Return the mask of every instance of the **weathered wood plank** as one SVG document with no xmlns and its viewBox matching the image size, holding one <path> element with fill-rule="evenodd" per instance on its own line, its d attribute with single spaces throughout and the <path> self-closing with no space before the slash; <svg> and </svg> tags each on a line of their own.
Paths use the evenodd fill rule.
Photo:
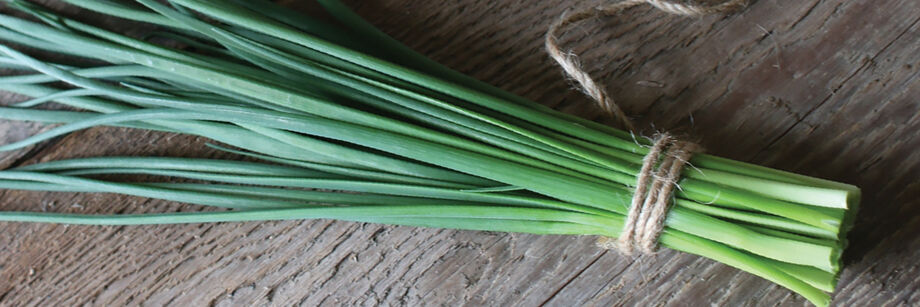
<svg viewBox="0 0 920 307">
<path fill-rule="evenodd" d="M 567 34 L 568 43 L 648 132 L 658 129 L 679 130 L 699 139 L 712 153 L 855 184 L 864 188 L 864 203 L 835 302 L 839 306 L 920 305 L 918 271 L 920 216 L 920 136 L 916 132 L 920 126 L 920 3 L 911 0 L 857 1 L 760 1 L 736 15 L 685 19 L 639 7 L 626 15 L 589 22 Z M 595 248 L 590 237 L 543 236 L 439 230 L 324 221 L 125 227 L 0 224 L 0 305 L 122 304 L 305 305 L 331 304 L 366 305 L 640 305 L 804 305 L 804 299 L 766 281 L 699 257 L 666 250 L 651 257 L 629 258 Z M 360 13 L 399 39 L 453 67 L 536 100 L 582 116 L 597 118 L 597 112 L 566 81 L 540 49 L 546 26 L 567 8 L 567 1 L 386 1 L 353 2 Z M 93 129 L 62 138 L 27 162 L 97 155 L 151 155 L 207 157 L 219 155 L 203 148 L 203 139 L 123 129 Z M 183 205 L 124 196 L 0 191 L 0 208 L 7 210 L 41 210 L 95 212 L 144 212 L 189 209 Z M 35 130 L 0 125 L 0 141 L 15 140 Z"/>
</svg>

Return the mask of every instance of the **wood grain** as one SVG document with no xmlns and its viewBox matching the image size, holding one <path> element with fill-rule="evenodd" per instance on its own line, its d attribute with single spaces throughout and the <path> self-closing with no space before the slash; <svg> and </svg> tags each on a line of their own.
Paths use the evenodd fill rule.
<svg viewBox="0 0 920 307">
<path fill-rule="evenodd" d="M 758 0 L 739 14 L 688 19 L 670 16 L 642 7 L 620 16 L 590 21 L 563 38 L 647 133 L 660 129 L 680 131 L 702 141 L 709 153 L 859 185 L 864 192 L 862 209 L 846 257 L 848 263 L 833 301 L 838 306 L 920 306 L 920 236 L 920 110 L 920 2 L 909 0 L 798 1 Z M 692 306 L 708 304 L 730 306 L 806 306 L 804 299 L 767 281 L 700 257 L 669 251 L 646 257 L 629 258 L 594 248 L 593 238 L 454 231 L 327 221 L 278 222 L 126 227 L 101 227 L 0 223 L 0 305 L 409 305 Z M 350 2 L 357 11 L 390 34 L 443 63 L 514 92 L 574 114 L 599 120 L 597 111 L 568 84 L 540 48 L 545 27 L 568 7 L 570 0 L 430 1 L 381 0 Z M 55 159 L 103 155 L 147 155 L 212 157 L 220 155 L 205 149 L 201 138 L 123 129 L 89 129 L 36 148 L 0 155 L 0 167 Z M 68 212 L 146 212 L 188 209 L 181 204 L 112 195 L 0 191 L 0 207 L 4 210 L 42 210 Z M 0 142 L 14 141 L 41 128 L 20 123 L 1 122 Z M 19 99 L 7 95 L 0 97 L 5 105 Z M 594 5 L 601 1 L 583 1 L 578 5 Z"/>
</svg>

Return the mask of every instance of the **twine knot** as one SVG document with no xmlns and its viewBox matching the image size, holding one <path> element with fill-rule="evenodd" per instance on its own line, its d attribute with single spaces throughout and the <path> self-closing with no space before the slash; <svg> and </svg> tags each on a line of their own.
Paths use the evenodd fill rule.
<svg viewBox="0 0 920 307">
<path fill-rule="evenodd" d="M 598 246 L 607 249 L 617 249 L 626 254 L 632 254 L 638 249 L 645 253 L 653 253 L 657 248 L 657 241 L 664 226 L 673 193 L 681 174 L 683 168 L 694 152 L 698 152 L 702 149 L 694 143 L 679 140 L 666 133 L 657 136 L 648 154 L 644 157 L 642 167 L 638 175 L 634 193 L 621 235 L 615 240 L 605 237 L 598 240 Z M 733 11 L 746 5 L 748 0 L 729 0 L 713 5 L 706 5 L 693 2 L 670 0 L 625 0 L 613 3 L 564 14 L 550 26 L 545 38 L 545 48 L 550 56 L 559 64 L 567 76 L 578 84 L 583 92 L 594 100 L 600 108 L 617 120 L 619 125 L 635 133 L 635 126 L 622 110 L 607 93 L 581 66 L 572 52 L 563 52 L 559 46 L 557 35 L 563 28 L 581 21 L 603 15 L 613 15 L 637 5 L 648 4 L 660 10 L 673 14 L 687 16 L 696 16 Z"/>
</svg>

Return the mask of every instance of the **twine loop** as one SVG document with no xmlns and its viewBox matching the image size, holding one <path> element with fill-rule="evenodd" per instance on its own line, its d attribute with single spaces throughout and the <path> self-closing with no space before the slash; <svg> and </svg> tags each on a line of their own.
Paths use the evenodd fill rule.
<svg viewBox="0 0 920 307">
<path fill-rule="evenodd" d="M 686 165 L 693 154 L 701 150 L 697 144 L 680 140 L 667 133 L 657 135 L 648 153 L 643 160 L 643 164 L 637 177 L 637 181 L 628 213 L 624 222 L 624 227 L 618 239 L 614 241 L 605 237 L 598 240 L 598 245 L 603 248 L 608 249 L 616 248 L 625 254 L 632 255 L 637 249 L 643 253 L 654 253 L 657 248 L 657 242 L 664 225 L 671 202 L 672 195 L 681 176 L 682 169 Z"/>
<path fill-rule="evenodd" d="M 681 175 L 682 170 L 694 153 L 702 149 L 695 143 L 680 140 L 666 133 L 655 136 L 653 144 L 648 153 L 643 159 L 643 165 L 638 174 L 634 192 L 628 214 L 625 219 L 623 231 L 617 240 L 603 237 L 598 240 L 598 246 L 607 249 L 617 249 L 630 256 L 637 250 L 646 253 L 653 253 L 657 248 L 659 236 L 664 227 L 673 192 Z M 707 5 L 691 2 L 672 0 L 624 0 L 613 3 L 564 14 L 551 25 L 545 37 L 545 48 L 550 56 L 558 63 L 568 77 L 576 82 L 584 93 L 593 99 L 602 110 L 617 120 L 618 124 L 632 132 L 636 131 L 634 124 L 603 88 L 586 72 L 572 52 L 563 52 L 559 45 L 557 36 L 562 29 L 584 20 L 604 15 L 614 15 L 639 4 L 648 4 L 660 10 L 673 14 L 685 16 L 696 16 L 733 11 L 746 5 L 748 0 L 729 0 L 713 5 Z"/>
</svg>

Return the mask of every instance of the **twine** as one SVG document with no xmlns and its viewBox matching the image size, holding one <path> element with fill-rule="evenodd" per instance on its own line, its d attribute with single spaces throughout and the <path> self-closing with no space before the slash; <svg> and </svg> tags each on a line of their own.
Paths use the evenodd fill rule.
<svg viewBox="0 0 920 307">
<path fill-rule="evenodd" d="M 619 249 L 623 254 L 632 255 L 637 249 L 643 253 L 654 253 L 657 248 L 657 243 L 670 207 L 672 194 L 681 175 L 682 170 L 689 160 L 692 154 L 701 150 L 697 144 L 677 139 L 666 132 L 657 136 L 648 154 L 644 157 L 642 167 L 638 175 L 635 189 L 622 232 L 616 241 L 604 236 L 598 240 L 598 246 L 607 249 Z"/>
<path fill-rule="evenodd" d="M 644 253 L 653 253 L 657 248 L 659 236 L 664 227 L 673 192 L 680 177 L 682 170 L 693 153 L 702 150 L 697 144 L 677 139 L 667 133 L 663 133 L 654 138 L 654 143 L 643 160 L 643 164 L 638 175 L 634 192 L 622 233 L 617 240 L 605 237 L 598 239 L 598 246 L 607 249 L 617 249 L 628 255 L 633 254 L 637 249 Z M 550 26 L 545 38 L 545 48 L 549 54 L 561 67 L 567 76 L 579 84 L 582 91 L 594 100 L 601 109 L 617 120 L 618 124 L 632 132 L 636 131 L 635 126 L 623 111 L 597 82 L 583 69 L 572 52 L 563 52 L 559 46 L 557 35 L 562 29 L 581 21 L 603 15 L 610 16 L 640 4 L 648 4 L 660 10 L 673 14 L 687 16 L 696 16 L 733 11 L 746 5 L 747 0 L 730 0 L 714 5 L 705 5 L 688 2 L 676 2 L 668 0 L 625 0 L 615 3 L 584 9 L 570 14 L 566 12 L 554 23 Z"/>
<path fill-rule="evenodd" d="M 646 3 L 668 13 L 686 16 L 695 16 L 732 11 L 745 6 L 748 0 L 729 0 L 720 4 L 708 6 L 692 3 L 681 3 L 665 0 L 625 0 L 619 2 L 585 9 L 571 13 L 565 13 L 555 22 L 551 25 L 545 37 L 545 48 L 548 53 L 562 68 L 567 76 L 578 83 L 583 92 L 597 102 L 599 107 L 617 120 L 620 125 L 630 131 L 635 131 L 634 125 L 622 110 L 606 92 L 581 66 L 574 54 L 570 52 L 563 52 L 560 47 L 557 36 L 561 30 L 573 24 L 603 15 L 614 15 L 634 6 Z"/>
</svg>

